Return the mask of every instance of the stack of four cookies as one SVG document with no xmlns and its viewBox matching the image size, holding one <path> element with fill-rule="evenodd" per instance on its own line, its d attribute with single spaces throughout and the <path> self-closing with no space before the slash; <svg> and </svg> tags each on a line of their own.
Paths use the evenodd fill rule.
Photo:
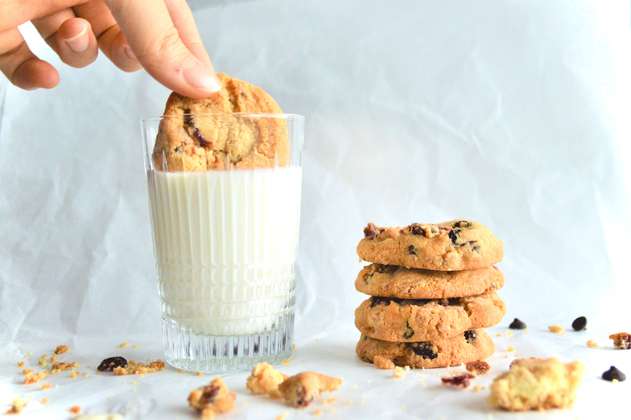
<svg viewBox="0 0 631 420">
<path fill-rule="evenodd" d="M 504 276 L 494 265 L 503 258 L 503 245 L 486 226 L 471 221 L 459 220 L 436 224 L 413 224 L 403 228 L 379 228 L 370 223 L 364 230 L 365 238 L 361 240 L 357 248 L 358 255 L 364 260 L 372 263 L 361 270 L 355 282 L 357 290 L 371 296 L 355 310 L 355 324 L 362 334 L 356 350 L 360 358 L 383 368 L 394 365 L 421 368 L 434 368 L 452 366 L 484 359 L 493 353 L 495 345 L 483 329 L 499 323 L 505 313 L 505 305 L 495 292 L 504 285 Z"/>
</svg>

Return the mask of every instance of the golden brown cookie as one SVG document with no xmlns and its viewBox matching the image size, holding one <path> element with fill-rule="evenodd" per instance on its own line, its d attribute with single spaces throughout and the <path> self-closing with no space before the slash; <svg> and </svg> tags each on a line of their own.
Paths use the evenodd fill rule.
<svg viewBox="0 0 631 420">
<path fill-rule="evenodd" d="M 515 360 L 511 365 L 510 370 L 496 377 L 491 386 L 490 404 L 511 411 L 541 410 L 555 408 L 563 408 L 571 406 L 575 399 L 576 390 L 582 378 L 584 368 L 580 362 L 575 362 L 564 364 L 553 358 L 546 359 L 531 358 Z"/>
<path fill-rule="evenodd" d="M 452 338 L 439 340 L 407 343 L 382 341 L 362 335 L 356 347 L 356 352 L 360 359 L 372 363 L 378 361 L 382 364 L 384 360 L 389 360 L 397 366 L 409 366 L 413 368 L 437 368 L 457 365 L 487 358 L 494 352 L 494 345 L 490 337 L 482 330 L 471 330 Z"/>
<path fill-rule="evenodd" d="M 369 224 L 364 230 L 364 237 L 357 246 L 357 253 L 363 260 L 380 264 L 441 271 L 449 271 L 468 270 L 492 266 L 501 260 L 503 256 L 503 243 L 490 230 L 480 223 L 464 220 L 455 220 L 436 224 L 414 224 L 401 228 L 396 227 L 384 228 Z"/>
<path fill-rule="evenodd" d="M 288 378 L 279 385 L 279 390 L 286 403 L 295 407 L 306 407 L 322 392 L 329 392 L 337 389 L 342 385 L 342 380 L 338 378 L 329 376 L 315 372 L 303 372 Z"/>
<path fill-rule="evenodd" d="M 355 311 L 355 324 L 362 333 L 370 337 L 385 341 L 402 342 L 429 341 L 457 336 L 467 330 L 488 327 L 499 323 L 505 312 L 504 302 L 493 292 L 487 294 L 470 297 L 435 300 L 425 300 L 421 299 L 411 300 L 392 298 L 372 297 L 364 301 Z"/>
<path fill-rule="evenodd" d="M 219 72 L 218 77 L 222 86 L 221 90 L 204 99 L 192 99 L 173 92 L 168 99 L 157 137 L 153 153 L 153 161 L 156 169 L 167 171 L 204 171 L 209 170 L 267 168 L 287 165 L 289 157 L 289 148 L 286 121 L 277 115 L 283 112 L 271 96 L 259 87 L 223 74 Z M 270 114 L 254 117 L 245 115 L 241 113 L 261 113 Z"/>
<path fill-rule="evenodd" d="M 356 289 L 361 292 L 372 296 L 393 297 L 405 299 L 436 299 L 471 296 L 479 295 L 499 289 L 504 285 L 504 277 L 500 270 L 493 267 L 462 271 L 433 271 L 417 269 L 408 269 L 390 265 L 372 264 L 363 268 L 358 275 L 355 283 Z"/>
<path fill-rule="evenodd" d="M 246 388 L 254 394 L 263 395 L 267 395 L 273 398 L 280 398 L 281 396 L 279 389 L 279 385 L 288 377 L 277 370 L 271 365 L 268 363 L 263 362 L 258 364 L 252 369 L 251 373 L 246 382 Z"/>
<path fill-rule="evenodd" d="M 231 410 L 234 406 L 236 394 L 230 391 L 224 382 L 221 378 L 215 378 L 207 385 L 196 389 L 191 392 L 188 397 L 189 406 L 197 412 L 202 419 L 213 419 L 216 414 L 224 413 Z"/>
</svg>

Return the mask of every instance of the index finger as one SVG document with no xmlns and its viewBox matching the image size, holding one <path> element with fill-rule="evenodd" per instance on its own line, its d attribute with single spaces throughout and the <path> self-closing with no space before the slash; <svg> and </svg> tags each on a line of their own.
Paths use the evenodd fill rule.
<svg viewBox="0 0 631 420">
<path fill-rule="evenodd" d="M 75 5 L 87 2 L 89 0 L 1 0 L 0 5 L 0 32 L 8 29 L 15 28 L 19 25 L 33 19 L 43 17 Z"/>
<path fill-rule="evenodd" d="M 109 3 L 112 13 L 121 27 L 134 54 L 146 70 L 156 79 L 169 88 L 183 95 L 195 98 L 205 97 L 219 90 L 221 86 L 209 61 L 198 59 L 186 46 L 172 20 L 165 3 L 161 0 L 110 0 Z"/>
</svg>

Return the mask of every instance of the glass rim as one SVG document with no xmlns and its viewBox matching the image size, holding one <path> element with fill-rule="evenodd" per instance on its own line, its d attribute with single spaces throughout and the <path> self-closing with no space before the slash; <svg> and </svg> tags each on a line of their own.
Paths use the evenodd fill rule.
<svg viewBox="0 0 631 420">
<path fill-rule="evenodd" d="M 209 117 L 226 116 L 233 116 L 249 118 L 264 118 L 284 120 L 299 120 L 304 121 L 305 117 L 301 114 L 289 113 L 266 113 L 244 112 L 237 112 L 233 113 L 229 112 L 212 112 L 196 113 L 191 112 L 175 115 L 164 115 L 141 118 L 141 122 L 153 122 L 162 120 L 168 118 L 178 118 L 182 116 L 205 116 Z"/>
</svg>

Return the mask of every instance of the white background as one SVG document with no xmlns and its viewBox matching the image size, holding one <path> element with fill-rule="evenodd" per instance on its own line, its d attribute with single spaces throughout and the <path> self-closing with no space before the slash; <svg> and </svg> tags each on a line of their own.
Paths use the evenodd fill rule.
<svg viewBox="0 0 631 420">
<path fill-rule="evenodd" d="M 576 406 L 572 411 L 507 416 L 511 418 L 591 418 L 609 409 L 608 418 L 623 418 L 631 381 L 615 385 L 597 379 L 613 363 L 631 376 L 631 354 L 609 349 L 587 350 L 583 344 L 589 337 L 608 347 L 608 333 L 631 328 L 628 287 L 629 189 L 631 183 L 629 13 L 628 2 L 534 1 L 241 1 L 199 10 L 196 14 L 204 40 L 217 69 L 265 87 L 287 111 L 307 117 L 302 228 L 299 267 L 301 275 L 296 353 L 286 372 L 315 369 L 344 377 L 345 383 L 336 403 L 322 408 L 324 418 L 483 418 L 504 416 L 485 405 L 486 394 L 445 390 L 437 384 L 445 370 L 415 373 L 398 382 L 354 358 L 353 310 L 363 298 L 352 286 L 360 265 L 354 248 L 367 221 L 388 225 L 472 217 L 486 224 L 505 241 L 506 320 L 492 332 L 503 332 L 513 316 L 527 321 L 529 334 L 498 338 L 492 375 L 504 369 L 514 355 L 503 351 L 511 344 L 520 356 L 545 355 L 586 361 L 587 375 Z M 79 403 L 87 412 L 119 411 L 131 418 L 189 418 L 183 402 L 189 390 L 209 379 L 172 372 L 136 379 L 94 375 L 82 380 L 52 379 L 59 386 L 46 393 L 19 384 L 15 363 L 28 350 L 38 355 L 65 341 L 89 373 L 104 356 L 119 353 L 139 358 L 160 357 L 159 314 L 138 119 L 160 114 L 168 92 L 143 73 L 122 74 L 103 58 L 85 70 L 66 68 L 27 28 L 34 49 L 61 68 L 61 86 L 51 91 L 24 92 L 8 86 L 0 136 L 0 405 L 21 394 L 32 399 L 24 417 L 66 419 L 68 406 Z M 310 410 L 302 413 L 245 394 L 243 373 L 226 379 L 239 393 L 237 410 L 225 419 L 271 418 L 287 410 L 291 418 L 311 418 Z M 555 336 L 544 331 L 548 324 L 567 325 L 579 314 L 589 317 L 589 331 Z M 125 339 L 142 346 L 122 352 L 114 346 Z M 52 401 L 46 409 L 36 403 L 45 393 Z"/>
</svg>

